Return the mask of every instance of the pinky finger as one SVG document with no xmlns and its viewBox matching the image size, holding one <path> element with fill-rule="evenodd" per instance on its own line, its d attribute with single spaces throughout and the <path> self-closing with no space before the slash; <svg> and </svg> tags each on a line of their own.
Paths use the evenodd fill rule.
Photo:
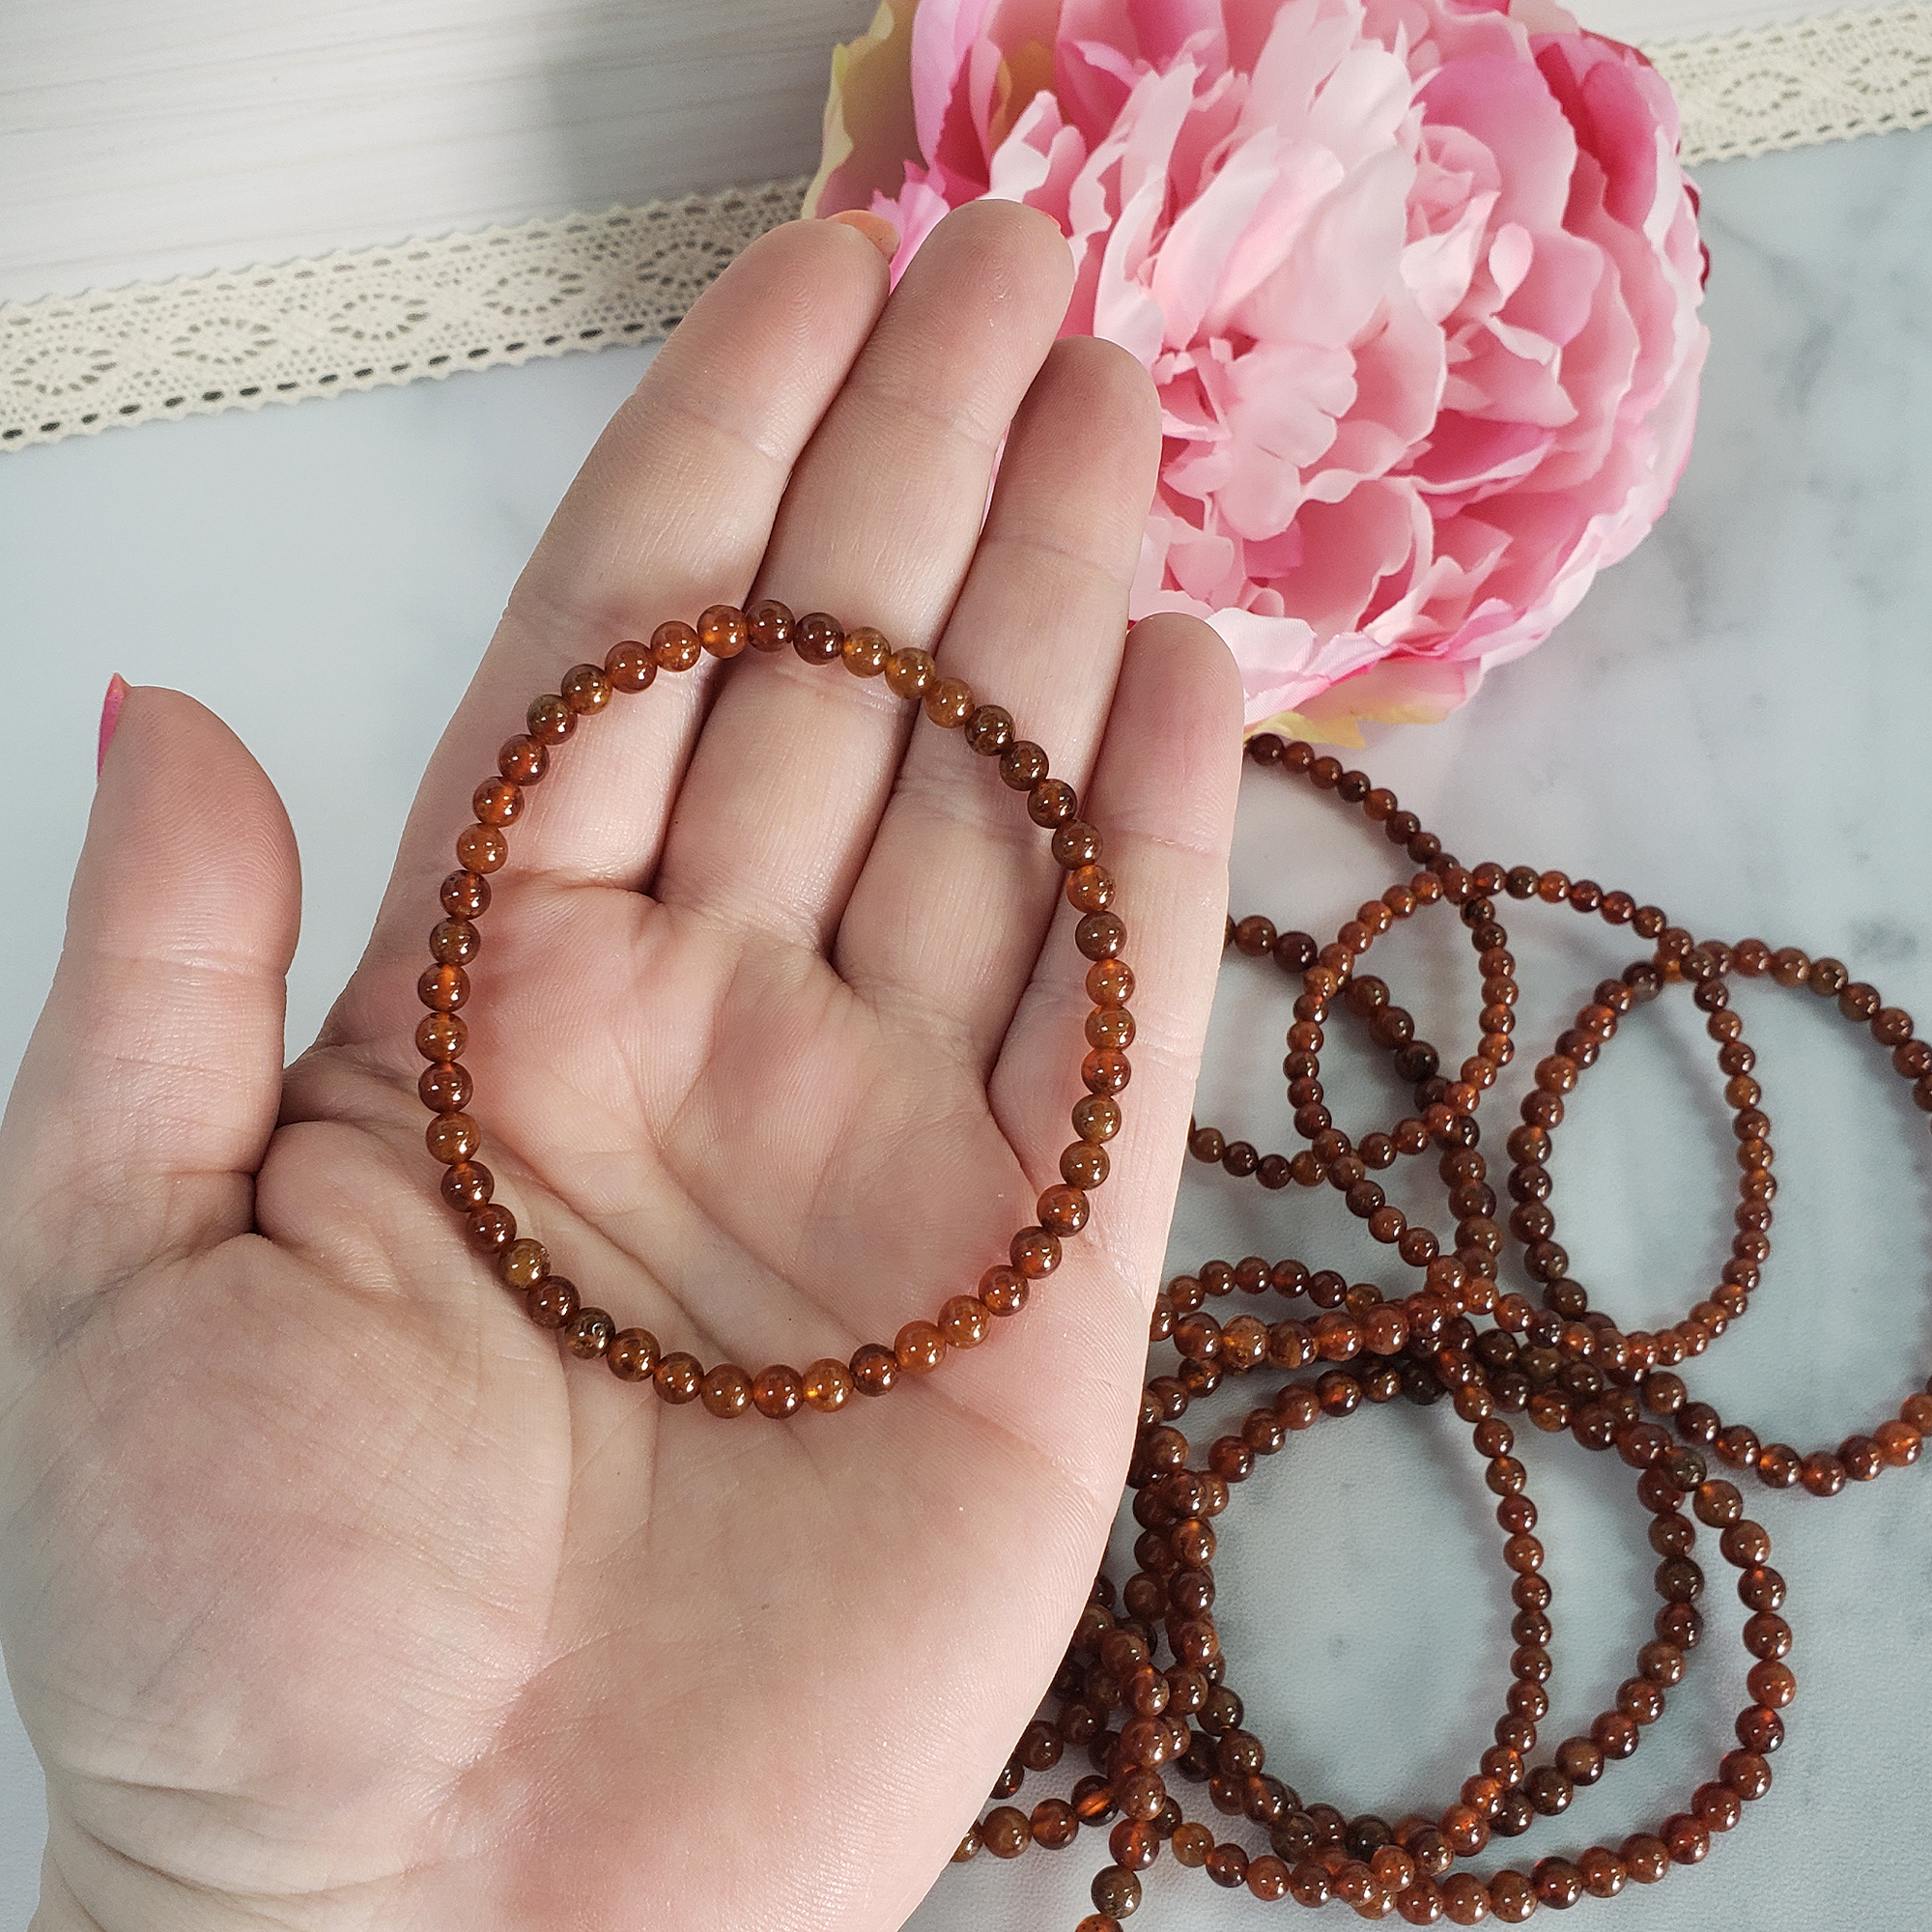
<svg viewBox="0 0 1932 1932">
<path fill-rule="evenodd" d="M 1131 1089 L 1121 1096 L 1122 1125 L 1107 1151 L 1110 1175 L 1081 1247 L 1093 1241 L 1123 1279 L 1151 1300 L 1176 1198 L 1187 1124 L 1221 955 L 1228 891 L 1228 859 L 1240 769 L 1242 696 L 1238 674 L 1225 644 L 1205 622 L 1166 612 L 1148 618 L 1131 632 L 1082 815 L 1099 829 L 1126 940 L 1122 955 L 1133 971 Z M 1078 1037 L 1092 1006 L 1084 985 L 1088 961 L 1076 955 L 1072 933 L 1079 915 L 1064 903 L 997 1062 L 989 1089 L 996 1117 L 1030 1173 L 1042 1186 L 1059 1180 L 1070 1108 L 1085 1091 L 1069 1074 L 1066 1040 Z M 1118 1341 L 1129 1374 L 1145 1354 L 1145 1327 L 1134 1323 Z"/>
</svg>

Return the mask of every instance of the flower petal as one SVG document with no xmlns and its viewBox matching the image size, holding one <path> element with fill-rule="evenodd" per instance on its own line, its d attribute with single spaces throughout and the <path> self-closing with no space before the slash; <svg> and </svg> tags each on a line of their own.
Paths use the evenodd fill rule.
<svg viewBox="0 0 1932 1932">
<path fill-rule="evenodd" d="M 1250 724 L 1272 716 L 1344 742 L 1359 738 L 1361 721 L 1435 718 L 1468 696 L 1485 669 L 1535 645 L 1660 515 L 1686 462 L 1707 336 L 1697 317 L 1705 265 L 1667 87 L 1637 52 L 1578 28 L 1556 0 L 885 0 L 867 34 L 835 51 L 814 212 L 871 205 L 899 227 L 895 277 L 949 208 L 986 195 L 1028 202 L 1061 223 L 1075 271 L 1062 332 L 1106 335 L 1149 367 L 1160 398 L 1163 451 L 1128 608 L 1189 611 L 1219 625 L 1242 667 Z"/>
</svg>

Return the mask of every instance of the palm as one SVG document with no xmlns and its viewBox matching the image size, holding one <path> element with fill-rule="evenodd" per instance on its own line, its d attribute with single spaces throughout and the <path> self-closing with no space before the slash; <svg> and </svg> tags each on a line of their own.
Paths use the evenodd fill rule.
<svg viewBox="0 0 1932 1932">
<path fill-rule="evenodd" d="M 1202 639 L 1174 624 L 1130 661 L 1109 722 L 1105 691 L 1054 700 L 1074 660 L 1003 658 L 997 637 L 960 643 L 973 531 L 924 588 L 933 641 L 959 595 L 945 658 L 1050 745 L 1105 826 L 1125 909 L 1168 923 L 1135 947 L 1142 1042 L 1113 1184 L 1060 1271 L 981 1349 L 853 1415 L 721 1423 L 568 1360 L 459 1244 L 415 1135 L 411 987 L 457 799 L 558 658 L 545 558 L 580 569 L 597 487 L 579 482 L 427 781 L 375 942 L 319 1043 L 288 1072 L 243 1221 L 185 1245 L 72 1220 L 59 1249 L 47 1189 L 14 1190 L 23 1268 L 123 1286 L 18 1378 L 11 1516 L 25 1563 L 4 1625 L 21 1704 L 49 1766 L 55 1878 L 104 1925 L 154 1914 L 154 1887 L 274 1896 L 295 1924 L 888 1926 L 901 1920 L 966 1823 L 1051 1671 L 1111 1518 L 1219 917 L 1214 832 L 1227 815 L 1227 694 Z M 1052 1177 L 1081 1051 L 1079 972 L 1043 841 L 953 735 L 906 725 L 848 677 L 782 661 L 737 665 L 702 718 L 695 685 L 585 725 L 518 830 L 478 964 L 470 1065 L 499 1190 L 592 1300 L 710 1363 L 840 1359 L 975 1284 Z M 976 251 L 1006 250 L 1020 311 L 1005 356 L 1026 387 L 1057 320 L 1056 263 L 1029 216 L 988 209 L 937 237 L 878 327 L 917 341 L 920 300 L 956 306 Z M 1054 411 L 1116 403 L 1074 522 L 1132 524 L 1144 435 L 1117 360 L 1081 354 L 1039 375 L 1001 473 L 1013 526 Z M 773 595 L 826 486 L 807 452 L 752 554 Z M 1094 603 L 1101 558 L 1070 564 L 1042 543 L 1041 587 Z M 791 793 L 820 784 L 828 765 L 855 804 L 844 823 L 801 821 Z M 775 705 L 825 704 L 806 741 L 771 748 Z M 780 242 L 799 264 L 853 261 L 820 232 Z M 1161 811 L 1204 828 L 1194 849 L 1151 835 Z M 710 343 L 701 307 L 677 344 L 697 366 Z M 610 791 L 657 787 L 617 820 Z M 1107 663 L 1104 615 L 1077 649 Z M 1101 589 L 1123 605 L 1129 547 Z"/>
</svg>

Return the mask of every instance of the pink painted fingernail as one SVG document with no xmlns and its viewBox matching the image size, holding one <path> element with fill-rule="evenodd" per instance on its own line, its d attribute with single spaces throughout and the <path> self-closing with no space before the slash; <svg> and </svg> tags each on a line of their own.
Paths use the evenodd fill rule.
<svg viewBox="0 0 1932 1932">
<path fill-rule="evenodd" d="M 832 222 L 852 227 L 871 241 L 888 262 L 892 262 L 896 254 L 901 239 L 897 230 L 889 219 L 868 211 L 840 211 L 826 218 Z"/>
<path fill-rule="evenodd" d="M 117 726 L 120 714 L 128 687 L 120 674 L 116 673 L 110 678 L 101 711 L 99 731 L 97 760 L 97 778 L 99 776 Z"/>
</svg>

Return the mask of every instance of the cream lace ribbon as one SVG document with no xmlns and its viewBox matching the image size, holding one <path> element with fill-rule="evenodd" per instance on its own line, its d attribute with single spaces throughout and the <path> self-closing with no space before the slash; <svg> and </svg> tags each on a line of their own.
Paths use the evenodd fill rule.
<svg viewBox="0 0 1932 1932">
<path fill-rule="evenodd" d="M 664 336 L 729 260 L 760 233 L 798 214 L 809 177 L 704 194 L 265 267 L 0 305 L 0 449 L 15 449 L 146 420 L 245 410 Z M 1644 49 L 1673 88 L 1682 110 L 1684 160 L 1695 164 L 1932 123 L 1932 5 L 1914 3 L 1815 16 L 1788 25 L 1652 45 Z"/>
</svg>

